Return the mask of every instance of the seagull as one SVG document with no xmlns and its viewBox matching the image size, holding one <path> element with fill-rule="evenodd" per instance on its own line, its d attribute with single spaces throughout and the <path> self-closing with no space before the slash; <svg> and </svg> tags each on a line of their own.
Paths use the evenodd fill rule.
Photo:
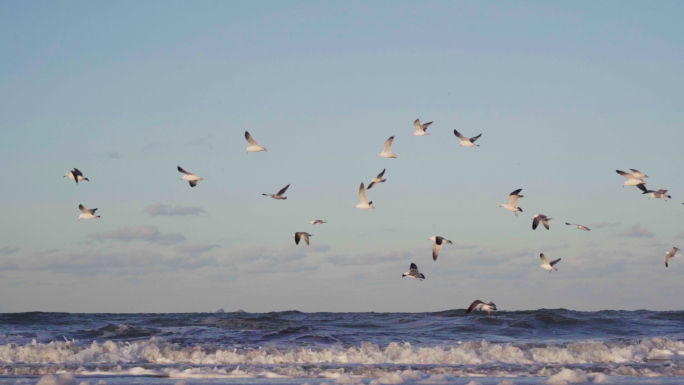
<svg viewBox="0 0 684 385">
<path fill-rule="evenodd" d="M 631 174 L 620 170 L 616 170 L 617 173 L 628 179 L 624 182 L 623 187 L 628 186 L 637 186 L 646 183 L 640 178 L 644 175 L 637 171 L 636 172 L 636 174 Z M 641 176 L 636 176 L 636 175 L 640 175 Z"/>
<path fill-rule="evenodd" d="M 383 151 L 377 154 L 379 156 L 387 158 L 397 158 L 397 155 L 392 153 L 391 150 L 392 143 L 394 139 L 394 136 L 392 136 L 385 142 L 384 146 Z"/>
<path fill-rule="evenodd" d="M 433 260 L 437 260 L 439 253 L 441 248 L 444 243 L 452 244 L 452 241 L 451 241 L 440 236 L 433 236 L 427 239 L 434 241 L 433 247 L 433 251 L 432 256 L 433 256 Z"/>
<path fill-rule="evenodd" d="M 306 232 L 296 232 L 294 236 L 295 242 L 298 245 L 302 237 L 308 246 L 310 242 L 309 237 L 313 236 L 313 235 Z"/>
<path fill-rule="evenodd" d="M 501 204 L 500 207 L 502 207 L 509 211 L 510 211 L 514 212 L 516 216 L 518 216 L 517 212 L 523 212 L 522 208 L 517 207 L 517 203 L 518 199 L 523 197 L 525 196 L 519 195 L 519 194 L 522 189 L 518 189 L 514 191 L 509 195 L 509 202 L 504 204 Z"/>
<path fill-rule="evenodd" d="M 668 190 L 660 189 L 656 191 L 654 190 L 647 190 L 645 186 L 646 185 L 641 184 L 641 185 L 636 186 L 644 192 L 641 194 L 650 194 L 649 199 L 653 198 L 656 199 L 662 199 L 666 202 L 667 202 L 666 198 L 671 199 L 671 196 L 666 194 Z"/>
<path fill-rule="evenodd" d="M 411 263 L 409 272 L 404 273 L 402 274 L 402 278 L 404 277 L 417 278 L 421 281 L 425 279 L 425 278 L 424 274 L 420 273 L 415 263 Z"/>
<path fill-rule="evenodd" d="M 572 226 L 576 226 L 577 228 L 577 229 L 585 231 L 590 231 L 592 230 L 587 227 L 579 224 L 571 224 L 566 222 L 565 224 L 568 225 Z"/>
<path fill-rule="evenodd" d="M 248 132 L 249 131 L 245 131 L 245 136 L 246 140 L 251 144 L 247 147 L 247 152 L 254 152 L 267 151 L 267 149 L 263 147 L 259 146 L 259 145 L 252 137 Z"/>
<path fill-rule="evenodd" d="M 366 209 L 372 209 L 376 208 L 372 205 L 372 201 L 369 202 L 367 197 L 366 195 L 366 191 L 363 182 L 362 182 L 360 186 L 359 191 L 360 203 L 355 206 L 355 208 Z"/>
<path fill-rule="evenodd" d="M 483 302 L 479 300 L 475 300 L 469 307 L 466 311 L 466 315 L 470 314 L 471 312 L 476 310 L 481 311 L 486 311 L 490 316 L 492 311 L 497 311 L 496 305 L 492 302 L 486 304 Z"/>
<path fill-rule="evenodd" d="M 680 249 L 676 247 L 673 247 L 671 251 L 667 252 L 665 255 L 665 263 L 666 269 L 669 265 L 669 260 L 672 258 L 676 257 L 680 257 L 682 256 L 676 253 L 679 251 L 680 251 Z"/>
<path fill-rule="evenodd" d="M 461 139 L 460 146 L 469 147 L 480 147 L 480 146 L 474 143 L 477 139 L 481 137 L 482 133 L 476 136 L 471 138 L 467 138 L 465 137 L 456 130 L 454 128 L 454 135 Z"/>
<path fill-rule="evenodd" d="M 543 253 L 542 254 L 541 252 L 540 257 L 543 263 L 539 266 L 542 268 L 549 271 L 550 274 L 553 270 L 557 270 L 557 269 L 553 267 L 553 266 L 561 260 L 561 258 L 558 259 L 550 262 L 547 260 Z"/>
<path fill-rule="evenodd" d="M 427 128 L 434 122 L 430 122 L 423 124 L 420 123 L 419 118 L 414 121 L 415 130 L 413 133 L 414 136 L 425 136 L 430 134 L 426 132 Z"/>
<path fill-rule="evenodd" d="M 315 225 L 317 225 L 326 223 L 328 222 L 318 219 L 317 220 L 311 221 L 310 224 Z"/>
<path fill-rule="evenodd" d="M 386 179 L 383 179 L 384 173 L 385 173 L 385 169 L 382 169 L 384 170 L 373 179 L 371 181 L 369 184 L 368 189 L 371 189 L 373 185 L 377 184 L 378 183 L 382 183 L 386 181 Z"/>
<path fill-rule="evenodd" d="M 84 180 L 89 181 L 89 179 L 84 177 L 81 171 L 76 168 L 73 169 L 73 170 L 66 173 L 63 177 L 69 177 L 67 178 L 74 180 L 77 185 L 79 181 L 83 181 Z"/>
<path fill-rule="evenodd" d="M 204 179 L 186 171 L 179 166 L 177 166 L 178 171 L 184 174 L 181 179 L 182 180 L 188 180 L 191 187 L 195 187 L 199 181 L 203 180 Z"/>
<path fill-rule="evenodd" d="M 83 213 L 79 215 L 78 220 L 85 219 L 96 219 L 101 217 L 98 215 L 94 215 L 95 211 L 99 210 L 96 208 L 91 210 L 86 208 L 86 207 L 81 204 L 79 204 L 79 208 Z"/>
<path fill-rule="evenodd" d="M 289 184 L 283 188 L 276 194 L 261 194 L 265 196 L 269 196 L 274 199 L 279 200 L 285 200 L 288 198 L 283 196 L 282 196 L 286 191 L 289 188 L 290 184 Z"/>
<path fill-rule="evenodd" d="M 554 218 L 550 218 L 545 215 L 541 214 L 535 214 L 533 218 L 533 223 L 532 228 L 534 231 L 537 227 L 540 221 L 541 221 L 545 228 L 548 230 L 550 229 L 548 221 L 552 220 Z"/>
</svg>

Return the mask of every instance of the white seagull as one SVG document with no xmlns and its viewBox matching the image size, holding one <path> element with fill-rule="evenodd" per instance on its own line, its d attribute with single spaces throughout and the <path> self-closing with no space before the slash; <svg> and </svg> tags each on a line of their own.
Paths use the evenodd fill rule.
<svg viewBox="0 0 684 385">
<path fill-rule="evenodd" d="M 577 228 L 577 229 L 585 231 L 590 231 L 592 230 L 587 227 L 579 224 L 571 224 L 566 222 L 565 224 L 568 225 L 572 226 L 576 226 Z"/>
<path fill-rule="evenodd" d="M 252 137 L 248 132 L 249 131 L 245 131 L 245 136 L 246 140 L 251 144 L 246 149 L 248 153 L 250 152 L 254 152 L 267 151 L 267 149 L 263 147 L 260 146 Z"/>
<path fill-rule="evenodd" d="M 377 154 L 377 156 L 379 156 L 387 158 L 397 158 L 397 155 L 392 153 L 391 150 L 392 143 L 394 139 L 394 136 L 391 136 L 384 144 L 384 146 L 383 151 Z"/>
<path fill-rule="evenodd" d="M 195 187 L 197 185 L 198 181 L 202 181 L 204 179 L 202 178 L 197 176 L 184 170 L 184 169 L 179 166 L 177 166 L 178 171 L 184 174 L 181 179 L 182 180 L 188 180 L 191 187 Z"/>
<path fill-rule="evenodd" d="M 519 194 L 522 189 L 518 189 L 514 191 L 509 195 L 509 202 L 504 204 L 501 204 L 500 207 L 502 207 L 509 211 L 510 211 L 514 212 L 516 216 L 518 216 L 517 212 L 523 212 L 522 208 L 517 207 L 517 203 L 518 199 L 523 197 L 525 196 L 519 195 Z"/>
<path fill-rule="evenodd" d="M 467 315 L 476 310 L 481 311 L 486 311 L 490 316 L 492 311 L 497 311 L 496 305 L 492 302 L 491 302 L 487 304 L 479 300 L 475 300 L 469 307 L 466 311 L 466 315 Z"/>
<path fill-rule="evenodd" d="M 447 243 L 452 245 L 452 241 L 451 241 L 440 236 L 433 236 L 427 239 L 434 241 L 433 242 L 433 250 L 432 257 L 433 255 L 433 260 L 437 260 L 440 251 L 443 244 Z"/>
<path fill-rule="evenodd" d="M 663 199 L 667 203 L 667 199 L 671 199 L 671 196 L 666 194 L 668 190 L 660 189 L 656 191 L 654 190 L 647 190 L 645 186 L 646 185 L 641 184 L 637 186 L 637 187 L 643 191 L 642 195 L 645 194 L 650 194 L 649 199 L 653 198 L 656 199 Z"/>
<path fill-rule="evenodd" d="M 303 238 L 307 245 L 309 245 L 310 241 L 309 237 L 313 236 L 313 235 L 306 232 L 296 232 L 294 236 L 295 242 L 298 245 L 301 239 Z"/>
<path fill-rule="evenodd" d="M 644 175 L 635 170 L 637 174 L 631 174 L 620 170 L 616 170 L 617 173 L 628 179 L 624 182 L 623 187 L 628 186 L 637 186 L 646 183 L 640 178 Z M 640 175 L 639 177 L 635 175 Z"/>
<path fill-rule="evenodd" d="M 374 202 L 370 201 L 369 203 L 367 196 L 366 195 L 366 191 L 363 182 L 362 182 L 359 189 L 359 193 L 360 203 L 355 206 L 355 208 L 366 209 L 372 209 L 376 208 L 371 204 Z"/>
<path fill-rule="evenodd" d="M 538 214 L 534 215 L 533 220 L 532 229 L 535 230 L 540 222 L 542 223 L 547 230 L 550 230 L 548 221 L 552 220 L 554 218 L 550 218 L 545 215 L 541 214 Z"/>
<path fill-rule="evenodd" d="M 328 222 L 318 219 L 316 220 L 314 220 L 310 222 L 310 224 L 315 225 L 317 225 L 326 223 Z"/>
<path fill-rule="evenodd" d="M 680 249 L 676 247 L 673 247 L 671 251 L 667 252 L 665 255 L 665 263 L 666 269 L 669 265 L 669 260 L 672 258 L 676 257 L 680 257 L 682 256 L 676 253 L 679 251 L 680 251 Z"/>
<path fill-rule="evenodd" d="M 547 260 L 543 253 L 542 254 L 541 252 L 540 257 L 543 263 L 539 267 L 549 271 L 550 274 L 553 270 L 557 271 L 557 269 L 553 267 L 553 266 L 561 260 L 561 258 L 558 259 L 550 262 Z"/>
<path fill-rule="evenodd" d="M 84 177 L 81 171 L 80 171 L 76 168 L 73 169 L 73 170 L 66 173 L 63 177 L 67 177 L 72 180 L 74 180 L 77 185 L 79 181 L 89 181 L 89 179 Z"/>
<path fill-rule="evenodd" d="M 383 179 L 384 173 L 385 173 L 385 169 L 382 169 L 384 170 L 373 179 L 371 181 L 369 184 L 368 189 L 371 189 L 374 185 L 378 183 L 382 183 L 386 181 L 386 179 Z"/>
<path fill-rule="evenodd" d="M 95 211 L 99 210 L 97 208 L 90 210 L 92 209 L 87 209 L 86 207 L 81 204 L 79 204 L 79 208 L 82 212 L 83 213 L 79 215 L 78 220 L 85 219 L 96 219 L 101 217 L 98 215 L 94 215 Z"/>
<path fill-rule="evenodd" d="M 430 122 L 423 124 L 420 123 L 419 118 L 414 121 L 415 130 L 413 133 L 414 136 L 422 136 L 428 135 L 430 134 L 426 132 L 427 128 L 434 122 Z"/>
<path fill-rule="evenodd" d="M 482 133 L 474 137 L 470 138 L 465 137 L 456 130 L 454 128 L 454 135 L 461 139 L 460 146 L 469 147 L 480 147 L 480 146 L 474 143 L 477 139 L 481 137 Z"/>
<path fill-rule="evenodd" d="M 424 274 L 420 273 L 415 263 L 411 263 L 409 272 L 403 273 L 401 278 L 405 277 L 416 278 L 420 280 L 421 281 L 425 279 L 425 278 Z"/>
<path fill-rule="evenodd" d="M 274 199 L 279 200 L 285 200 L 288 198 L 283 196 L 283 195 L 289 187 L 291 185 L 289 184 L 283 188 L 276 194 L 261 194 L 264 196 L 268 196 Z"/>
</svg>

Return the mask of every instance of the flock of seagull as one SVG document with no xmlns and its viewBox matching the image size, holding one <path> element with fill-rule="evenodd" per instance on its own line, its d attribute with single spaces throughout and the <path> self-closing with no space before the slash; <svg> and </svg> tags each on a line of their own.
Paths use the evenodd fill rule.
<svg viewBox="0 0 684 385">
<path fill-rule="evenodd" d="M 643 179 L 649 176 L 631 168 L 632 174 L 617 169 L 616 172 L 626 178 L 623 186 L 634 186 L 640 189 L 643 194 L 649 194 L 649 198 L 666 200 L 671 198 L 664 189 L 654 190 L 647 189 Z M 509 194 L 508 202 L 499 205 L 518 216 L 518 212 L 523 212 L 522 208 L 518 207 L 518 199 L 525 197 L 519 194 L 523 189 L 518 189 Z M 485 311 L 489 314 L 497 309 L 493 302 L 485 303 L 476 299 L 467 309 L 466 314 L 476 311 Z M 433 242 L 432 257 L 435 262 L 438 258 L 441 247 L 445 244 L 452 244 L 452 241 L 440 236 L 433 236 L 427 239 Z M 363 181 L 359 188 L 359 196 L 360 202 L 354 208 L 365 209 L 374 209 L 373 202 L 368 200 Z M 460 146 L 467 147 L 481 147 L 476 142 L 483 134 L 468 138 L 454 129 L 454 135 L 460 139 Z M 195 187 L 202 178 L 177 166 L 177 170 L 184 175 L 180 179 L 187 181 L 191 187 Z M 247 153 L 267 151 L 267 149 L 259 145 L 249 133 L 245 130 L 245 138 L 248 142 Z M 543 214 L 535 214 L 532 219 L 532 230 L 536 230 L 540 222 L 548 230 L 550 230 L 549 221 L 553 219 Z M 392 153 L 392 144 L 394 140 L 394 135 L 385 141 L 383 149 L 377 156 L 388 158 L 397 158 L 396 154 Z M 413 136 L 425 136 L 430 134 L 426 131 L 433 122 L 421 124 L 420 119 L 415 119 Z M 402 277 L 416 278 L 421 281 L 427 278 L 420 272 L 416 264 L 412 262 L 408 272 L 403 273 Z M 89 181 L 79 169 L 75 168 L 63 176 L 72 180 L 77 184 L 81 181 Z M 77 219 L 96 219 L 101 217 L 95 214 L 96 209 L 89 209 L 79 203 L 79 208 L 82 212 Z M 542 252 L 540 258 L 542 263 L 539 267 L 550 272 L 558 270 L 554 267 L 562 258 L 549 262 Z M 304 231 L 294 233 L 295 244 L 298 245 L 303 240 L 308 246 L 313 235 Z M 274 194 L 261 194 L 276 200 L 287 200 L 285 194 L 290 185 L 289 184 Z M 680 257 L 680 248 L 674 247 L 665 254 L 665 266 L 668 267 L 671 258 Z M 384 168 L 368 185 L 369 190 L 377 184 L 385 182 L 384 174 L 386 170 Z M 573 226 L 582 231 L 590 231 L 589 227 L 579 224 L 573 224 L 566 222 L 567 226 Z M 327 223 L 325 220 L 317 219 L 310 222 L 311 225 L 319 225 Z"/>
</svg>

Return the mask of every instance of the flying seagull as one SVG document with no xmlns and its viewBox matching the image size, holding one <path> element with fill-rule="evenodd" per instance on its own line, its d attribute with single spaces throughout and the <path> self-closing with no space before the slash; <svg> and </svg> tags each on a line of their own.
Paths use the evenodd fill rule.
<svg viewBox="0 0 684 385">
<path fill-rule="evenodd" d="M 650 194 L 649 199 L 653 198 L 656 199 L 663 199 L 667 203 L 667 199 L 671 199 L 671 196 L 666 194 L 668 190 L 660 189 L 656 191 L 654 190 L 647 190 L 645 186 L 646 185 L 641 184 L 636 186 L 643 191 L 642 195 L 645 194 Z"/>
<path fill-rule="evenodd" d="M 430 122 L 423 124 L 420 123 L 419 118 L 414 121 L 415 130 L 413 133 L 414 136 L 422 136 L 428 135 L 430 134 L 426 132 L 427 128 L 434 122 Z"/>
<path fill-rule="evenodd" d="M 451 241 L 440 236 L 433 236 L 428 239 L 433 241 L 433 250 L 432 257 L 433 255 L 433 260 L 437 260 L 440 250 L 443 244 L 447 243 L 452 245 L 452 241 Z"/>
<path fill-rule="evenodd" d="M 456 130 L 454 128 L 454 135 L 461 139 L 460 146 L 469 147 L 481 147 L 473 142 L 477 141 L 476 140 L 480 138 L 482 134 L 480 134 L 474 137 L 470 138 L 465 137 Z"/>
<path fill-rule="evenodd" d="M 371 189 L 374 185 L 378 183 L 382 183 L 386 181 L 386 179 L 383 179 L 384 173 L 385 173 L 385 169 L 382 169 L 384 170 L 373 179 L 371 181 L 369 184 L 368 189 Z"/>
<path fill-rule="evenodd" d="M 676 257 L 680 257 L 682 255 L 677 254 L 678 251 L 680 251 L 680 249 L 676 247 L 673 247 L 672 250 L 671 250 L 665 254 L 665 263 L 666 269 L 669 265 L 669 260 L 672 258 Z"/>
<path fill-rule="evenodd" d="M 387 158 L 397 158 L 397 155 L 392 153 L 391 150 L 392 143 L 394 139 L 394 136 L 392 136 L 385 142 L 384 146 L 383 151 L 377 154 L 379 156 Z"/>
<path fill-rule="evenodd" d="M 328 222 L 318 219 L 316 220 L 314 220 L 310 222 L 310 224 L 315 225 L 317 225 L 326 223 Z"/>
<path fill-rule="evenodd" d="M 73 170 L 66 173 L 63 177 L 69 177 L 67 178 L 74 180 L 77 185 L 79 181 L 83 181 L 84 180 L 89 181 L 89 179 L 84 177 L 81 171 L 76 168 L 73 169 Z"/>
<path fill-rule="evenodd" d="M 267 151 L 267 149 L 265 148 L 260 146 L 252 137 L 248 132 L 249 131 L 245 131 L 245 137 L 247 141 L 248 141 L 250 145 L 246 149 L 248 153 L 250 152 L 254 152 Z"/>
<path fill-rule="evenodd" d="M 543 253 L 542 254 L 541 252 L 540 257 L 543 263 L 539 266 L 542 268 L 549 271 L 550 274 L 553 270 L 557 270 L 557 269 L 553 267 L 553 266 L 561 260 L 561 258 L 558 259 L 550 262 L 547 260 Z"/>
<path fill-rule="evenodd" d="M 97 208 L 93 209 L 88 209 L 84 206 L 81 204 L 79 204 L 79 208 L 82 212 L 83 213 L 79 215 L 78 220 L 85 219 L 96 219 L 101 217 L 98 215 L 94 215 L 95 211 L 99 210 Z"/>
<path fill-rule="evenodd" d="M 310 241 L 309 237 L 313 236 L 313 235 L 306 232 L 296 232 L 294 236 L 295 242 L 298 245 L 301 239 L 303 238 L 307 245 L 309 245 Z"/>
<path fill-rule="evenodd" d="M 577 229 L 585 231 L 590 231 L 592 230 L 587 227 L 579 224 L 571 224 L 566 222 L 565 224 L 568 225 L 572 226 L 576 226 L 577 228 Z"/>
<path fill-rule="evenodd" d="M 424 280 L 425 278 L 424 274 L 420 273 L 415 263 L 411 263 L 409 272 L 403 273 L 401 278 L 405 277 L 416 278 L 420 280 Z"/>
<path fill-rule="evenodd" d="M 541 214 L 538 214 L 534 215 L 533 220 L 532 229 L 535 230 L 540 222 L 542 223 L 547 230 L 550 230 L 548 221 L 552 220 L 554 218 L 550 218 L 545 215 Z"/>
<path fill-rule="evenodd" d="M 366 191 L 363 182 L 362 182 L 360 186 L 359 191 L 360 203 L 355 206 L 355 208 L 366 209 L 374 209 L 374 206 L 372 205 L 372 201 L 369 202 L 367 197 L 366 195 Z"/>
<path fill-rule="evenodd" d="M 490 316 L 492 311 L 497 311 L 496 305 L 492 302 L 491 302 L 487 304 L 479 300 L 475 300 L 469 307 L 466 311 L 466 315 L 467 315 L 476 310 L 481 311 L 486 311 Z"/>
<path fill-rule="evenodd" d="M 195 187 L 199 181 L 203 180 L 203 178 L 197 176 L 184 170 L 184 169 L 179 166 L 177 166 L 178 171 L 184 174 L 181 179 L 182 180 L 188 180 L 191 187 Z"/>
<path fill-rule="evenodd" d="M 628 186 L 637 186 L 646 183 L 640 178 L 644 175 L 636 171 L 636 175 L 628 173 L 620 170 L 616 170 L 617 173 L 628 179 L 624 182 L 623 187 Z M 639 177 L 635 176 L 640 175 Z"/>
<path fill-rule="evenodd" d="M 279 200 L 285 200 L 288 198 L 283 196 L 283 195 L 289 187 L 291 185 L 289 184 L 283 188 L 276 194 L 261 194 L 264 196 L 268 196 L 274 199 Z"/>
<path fill-rule="evenodd" d="M 516 216 L 518 216 L 517 212 L 523 212 L 522 208 L 517 207 L 517 203 L 518 199 L 523 197 L 525 196 L 519 195 L 519 194 L 522 189 L 517 189 L 510 194 L 508 203 L 502 204 L 499 206 L 505 208 L 506 210 L 514 212 Z"/>
</svg>

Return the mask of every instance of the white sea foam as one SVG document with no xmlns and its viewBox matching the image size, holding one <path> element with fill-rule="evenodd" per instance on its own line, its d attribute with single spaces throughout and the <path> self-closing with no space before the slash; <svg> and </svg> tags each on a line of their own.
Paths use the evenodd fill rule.
<svg viewBox="0 0 684 385">
<path fill-rule="evenodd" d="M 65 373 L 63 374 L 59 374 L 55 375 L 51 374 L 43 376 L 40 380 L 37 385 L 76 385 L 76 380 L 73 374 L 69 373 Z"/>
<path fill-rule="evenodd" d="M 558 373 L 550 377 L 547 382 L 551 384 L 564 384 L 585 383 L 588 381 L 588 377 L 584 373 L 567 368 L 562 370 Z"/>
</svg>

